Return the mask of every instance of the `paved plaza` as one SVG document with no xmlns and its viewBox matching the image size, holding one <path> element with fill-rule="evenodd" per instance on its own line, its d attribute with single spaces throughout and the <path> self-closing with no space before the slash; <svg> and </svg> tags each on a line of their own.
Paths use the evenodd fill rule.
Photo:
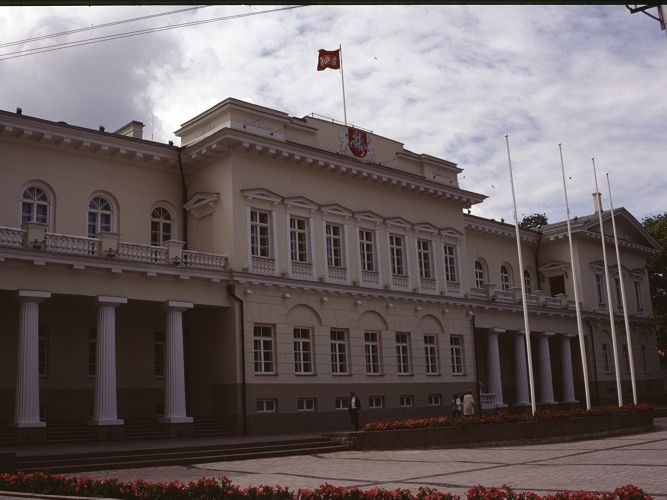
<svg viewBox="0 0 667 500">
<path fill-rule="evenodd" d="M 236 484 L 243 486 L 264 484 L 287 486 L 294 490 L 303 487 L 315 487 L 324 483 L 362 488 L 381 487 L 389 489 L 400 487 L 416 491 L 419 486 L 429 486 L 443 491 L 462 494 L 473 485 L 499 486 L 505 483 L 518 490 L 530 490 L 542 495 L 563 489 L 611 491 L 614 487 L 632 483 L 656 498 L 667 499 L 667 418 L 655 419 L 655 432 L 596 440 L 523 446 L 389 451 L 349 451 L 327 454 L 219 462 L 193 465 L 87 472 L 79 474 L 94 478 L 115 477 L 126 480 L 141 478 L 152 481 L 191 480 L 203 477 L 227 476 Z"/>
</svg>

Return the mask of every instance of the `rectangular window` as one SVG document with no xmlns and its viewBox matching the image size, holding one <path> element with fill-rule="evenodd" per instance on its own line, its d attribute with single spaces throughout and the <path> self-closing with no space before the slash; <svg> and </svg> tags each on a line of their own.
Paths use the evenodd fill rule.
<svg viewBox="0 0 667 500">
<path fill-rule="evenodd" d="M 273 333 L 273 327 L 268 325 L 254 325 L 254 332 L 253 344 L 254 356 L 254 372 L 257 374 L 269 374 L 274 373 Z"/>
<path fill-rule="evenodd" d="M 379 336 L 378 332 L 364 332 L 364 339 L 365 342 L 364 347 L 365 351 L 366 371 L 367 375 L 375 375 L 380 374 L 380 353 Z"/>
<path fill-rule="evenodd" d="M 594 277 L 595 283 L 595 288 L 597 301 L 598 305 L 605 305 L 604 294 L 603 278 L 601 274 L 595 273 Z"/>
<path fill-rule="evenodd" d="M 431 246 L 430 241 L 421 239 L 417 239 L 417 244 L 418 262 L 420 278 L 428 279 L 432 279 L 433 274 L 432 271 Z"/>
<path fill-rule="evenodd" d="M 426 374 L 430 375 L 439 374 L 437 352 L 436 335 L 424 335 L 424 344 L 425 364 Z"/>
<path fill-rule="evenodd" d="M 450 349 L 452 370 L 452 374 L 459 375 L 464 374 L 463 367 L 462 337 L 457 335 L 450 335 Z"/>
<path fill-rule="evenodd" d="M 402 276 L 405 275 L 404 256 L 404 239 L 402 235 L 390 234 L 389 237 L 389 244 L 391 264 L 391 271 L 393 275 L 398 275 Z"/>
<path fill-rule="evenodd" d="M 88 338 L 88 373 L 89 377 L 94 378 L 96 375 L 96 358 L 97 332 L 96 328 L 90 328 Z"/>
<path fill-rule="evenodd" d="M 399 406 L 402 407 L 413 407 L 414 405 L 414 396 L 412 395 L 400 395 L 399 400 Z"/>
<path fill-rule="evenodd" d="M 350 397 L 336 397 L 335 400 L 335 409 L 338 410 L 348 410 L 350 406 Z"/>
<path fill-rule="evenodd" d="M 374 241 L 374 233 L 372 230 L 360 229 L 359 234 L 360 253 L 361 267 L 362 271 L 376 272 Z"/>
<path fill-rule="evenodd" d="M 631 369 L 630 370 L 630 365 L 629 352 L 627 344 L 623 344 L 622 347 L 622 355 L 625 373 L 630 373 Z"/>
<path fill-rule="evenodd" d="M 445 266 L 445 281 L 451 283 L 457 283 L 456 254 L 456 247 L 451 245 L 443 245 L 444 252 Z"/>
<path fill-rule="evenodd" d="M 431 406 L 441 406 L 441 395 L 439 394 L 429 394 L 428 399 L 428 405 Z"/>
<path fill-rule="evenodd" d="M 154 377 L 164 377 L 165 373 L 165 333 L 161 331 L 156 331 L 154 334 Z"/>
<path fill-rule="evenodd" d="M 343 230 L 342 226 L 334 224 L 326 223 L 325 227 L 326 241 L 327 263 L 329 267 L 337 267 L 341 268 L 344 267 L 343 254 Z"/>
<path fill-rule="evenodd" d="M 608 344 L 604 343 L 603 343 L 601 347 L 602 347 L 602 356 L 603 366 L 605 373 L 612 373 L 609 354 L 609 348 Z"/>
<path fill-rule="evenodd" d="M 271 244 L 270 217 L 269 212 L 253 209 L 250 211 L 251 249 L 251 256 L 258 257 L 271 258 L 271 252 L 270 248 Z"/>
<path fill-rule="evenodd" d="M 617 301 L 617 305 L 618 309 L 622 309 L 622 296 L 620 283 L 620 279 L 617 277 L 614 278 L 615 285 L 615 289 Z"/>
<path fill-rule="evenodd" d="M 641 285 L 639 281 L 634 281 L 634 291 L 637 311 L 643 311 L 643 305 L 641 291 Z"/>
<path fill-rule="evenodd" d="M 308 412 L 316 411 L 316 398 L 297 398 L 297 411 Z"/>
<path fill-rule="evenodd" d="M 307 328 L 294 328 L 294 368 L 296 374 L 313 374 L 313 357 L 312 348 L 311 329 Z"/>
<path fill-rule="evenodd" d="M 382 396 L 370 396 L 368 402 L 368 407 L 371 409 L 379 409 L 384 407 L 384 397 Z"/>
<path fill-rule="evenodd" d="M 338 329 L 332 329 L 330 333 L 331 345 L 331 360 L 332 374 L 337 375 L 348 374 L 347 351 L 348 353 L 347 344 L 347 334 L 346 330 Z"/>
<path fill-rule="evenodd" d="M 396 351 L 397 369 L 397 373 L 403 375 L 410 374 L 410 334 L 406 333 L 396 332 Z"/>
<path fill-rule="evenodd" d="M 38 328 L 38 363 L 39 377 L 44 378 L 48 377 L 48 332 L 44 326 L 40 325 Z"/>
<path fill-rule="evenodd" d="M 277 399 L 256 399 L 256 413 L 275 413 L 277 410 Z"/>
<path fill-rule="evenodd" d="M 308 244 L 307 221 L 306 219 L 294 217 L 290 217 L 289 221 L 290 227 L 290 254 L 292 262 L 308 262 Z"/>
</svg>

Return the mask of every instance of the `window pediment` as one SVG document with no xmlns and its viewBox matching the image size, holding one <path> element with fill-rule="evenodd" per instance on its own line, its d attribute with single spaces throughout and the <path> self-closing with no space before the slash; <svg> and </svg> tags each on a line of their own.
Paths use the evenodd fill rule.
<svg viewBox="0 0 667 500">
<path fill-rule="evenodd" d="M 279 203 L 283 201 L 282 197 L 266 189 L 261 188 L 259 189 L 249 189 L 241 190 L 241 194 L 248 199 L 259 199 L 267 201 L 274 203 Z"/>
<path fill-rule="evenodd" d="M 320 208 L 321 211 L 326 213 L 331 214 L 342 216 L 347 218 L 353 215 L 353 212 L 340 205 L 336 204 L 329 204 L 325 205 L 322 205 Z"/>
<path fill-rule="evenodd" d="M 311 210 L 315 210 L 319 209 L 319 205 L 311 200 L 304 197 L 290 197 L 283 200 L 286 205 L 299 207 L 304 208 Z"/>
<path fill-rule="evenodd" d="M 204 192 L 197 192 L 184 204 L 184 208 L 198 219 L 210 214 L 214 211 L 215 207 L 218 202 L 220 197 L 220 193 Z"/>
<path fill-rule="evenodd" d="M 392 218 L 385 219 L 385 223 L 388 225 L 393 226 L 400 227 L 404 229 L 410 229 L 413 225 L 408 221 L 400 217 L 394 217 Z"/>
<path fill-rule="evenodd" d="M 358 219 L 375 223 L 379 223 L 383 222 L 383 218 L 377 214 L 371 211 L 361 211 L 354 213 L 354 217 Z"/>
<path fill-rule="evenodd" d="M 464 233 L 452 227 L 447 227 L 445 228 L 441 228 L 440 231 L 442 235 L 442 236 L 457 239 L 463 236 Z"/>
<path fill-rule="evenodd" d="M 417 231 L 434 235 L 439 233 L 439 229 L 440 228 L 438 228 L 432 224 L 425 222 L 421 222 L 423 223 L 419 223 L 412 225 L 416 232 Z"/>
</svg>

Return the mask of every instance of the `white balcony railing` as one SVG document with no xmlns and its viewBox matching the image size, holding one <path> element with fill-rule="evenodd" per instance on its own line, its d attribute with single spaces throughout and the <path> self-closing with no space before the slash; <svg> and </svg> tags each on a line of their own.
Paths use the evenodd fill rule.
<svg viewBox="0 0 667 500">
<path fill-rule="evenodd" d="M 252 271 L 263 274 L 275 274 L 275 261 L 274 259 L 252 256 Z"/>
<path fill-rule="evenodd" d="M 163 247 L 136 244 L 124 242 L 119 242 L 116 257 L 120 260 L 124 260 L 136 262 L 161 264 L 165 264 L 167 261 L 167 249 Z"/>
<path fill-rule="evenodd" d="M 507 302 L 509 303 L 514 302 L 514 296 L 515 298 L 514 292 L 510 291 L 496 290 L 495 293 L 496 300 L 503 302 Z"/>
<path fill-rule="evenodd" d="M 496 409 L 496 393 L 480 393 L 480 406 L 482 410 L 489 409 Z"/>
<path fill-rule="evenodd" d="M 299 278 L 303 278 L 310 279 L 313 277 L 313 267 L 311 263 L 305 262 L 291 262 L 292 269 L 292 273 L 295 277 Z"/>
<path fill-rule="evenodd" d="M 347 269 L 345 268 L 328 266 L 328 276 L 330 280 L 335 281 L 347 281 Z"/>
<path fill-rule="evenodd" d="M 427 278 L 420 278 L 420 286 L 422 291 L 426 292 L 430 292 L 432 293 L 436 291 L 436 281 L 435 279 Z"/>
<path fill-rule="evenodd" d="M 470 296 L 473 298 L 486 299 L 487 297 L 487 293 L 485 288 L 473 287 L 470 290 Z"/>
<path fill-rule="evenodd" d="M 14 228 L 4 227 L 0 227 L 0 246 L 5 247 L 18 248 L 22 247 L 24 238 L 27 232 L 26 230 Z"/>
<path fill-rule="evenodd" d="M 188 268 L 205 269 L 219 271 L 224 270 L 226 263 L 226 257 L 222 255 L 186 250 L 182 251 L 182 257 L 181 262 L 183 266 Z"/>
<path fill-rule="evenodd" d="M 402 275 L 392 275 L 392 283 L 393 287 L 398 288 L 407 288 L 408 286 L 408 276 Z"/>
<path fill-rule="evenodd" d="M 560 307 L 562 304 L 561 299 L 558 297 L 545 297 L 545 305 L 551 307 Z"/>
<path fill-rule="evenodd" d="M 445 294 L 450 295 L 460 295 L 461 291 L 461 287 L 460 283 L 456 282 L 446 282 Z"/>
<path fill-rule="evenodd" d="M 373 284 L 377 285 L 379 282 L 379 273 L 374 271 L 363 271 L 361 272 L 362 282 L 364 283 Z"/>
<path fill-rule="evenodd" d="M 50 252 L 73 255 L 81 255 L 92 256 L 96 255 L 99 243 L 99 239 L 52 233 L 45 233 L 45 250 Z"/>
</svg>

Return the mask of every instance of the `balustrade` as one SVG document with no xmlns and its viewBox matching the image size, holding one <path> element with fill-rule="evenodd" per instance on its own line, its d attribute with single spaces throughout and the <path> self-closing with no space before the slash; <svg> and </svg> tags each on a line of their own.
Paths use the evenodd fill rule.
<svg viewBox="0 0 667 500">
<path fill-rule="evenodd" d="M 124 242 L 119 242 L 116 258 L 123 260 L 148 263 L 163 264 L 167 262 L 167 249 L 163 247 L 136 244 Z"/>
<path fill-rule="evenodd" d="M 50 252 L 74 255 L 83 255 L 92 256 L 96 255 L 99 240 L 94 238 L 81 237 L 61 234 L 49 233 L 45 233 L 45 250 Z"/>
<path fill-rule="evenodd" d="M 181 263 L 184 267 L 191 268 L 206 269 L 219 271 L 224 270 L 226 263 L 226 257 L 222 255 L 186 250 L 182 251 L 182 258 Z"/>
<path fill-rule="evenodd" d="M 23 244 L 23 240 L 27 232 L 26 230 L 20 229 L 4 227 L 0 227 L 0 246 L 5 247 L 17 248 L 21 248 Z"/>
</svg>

